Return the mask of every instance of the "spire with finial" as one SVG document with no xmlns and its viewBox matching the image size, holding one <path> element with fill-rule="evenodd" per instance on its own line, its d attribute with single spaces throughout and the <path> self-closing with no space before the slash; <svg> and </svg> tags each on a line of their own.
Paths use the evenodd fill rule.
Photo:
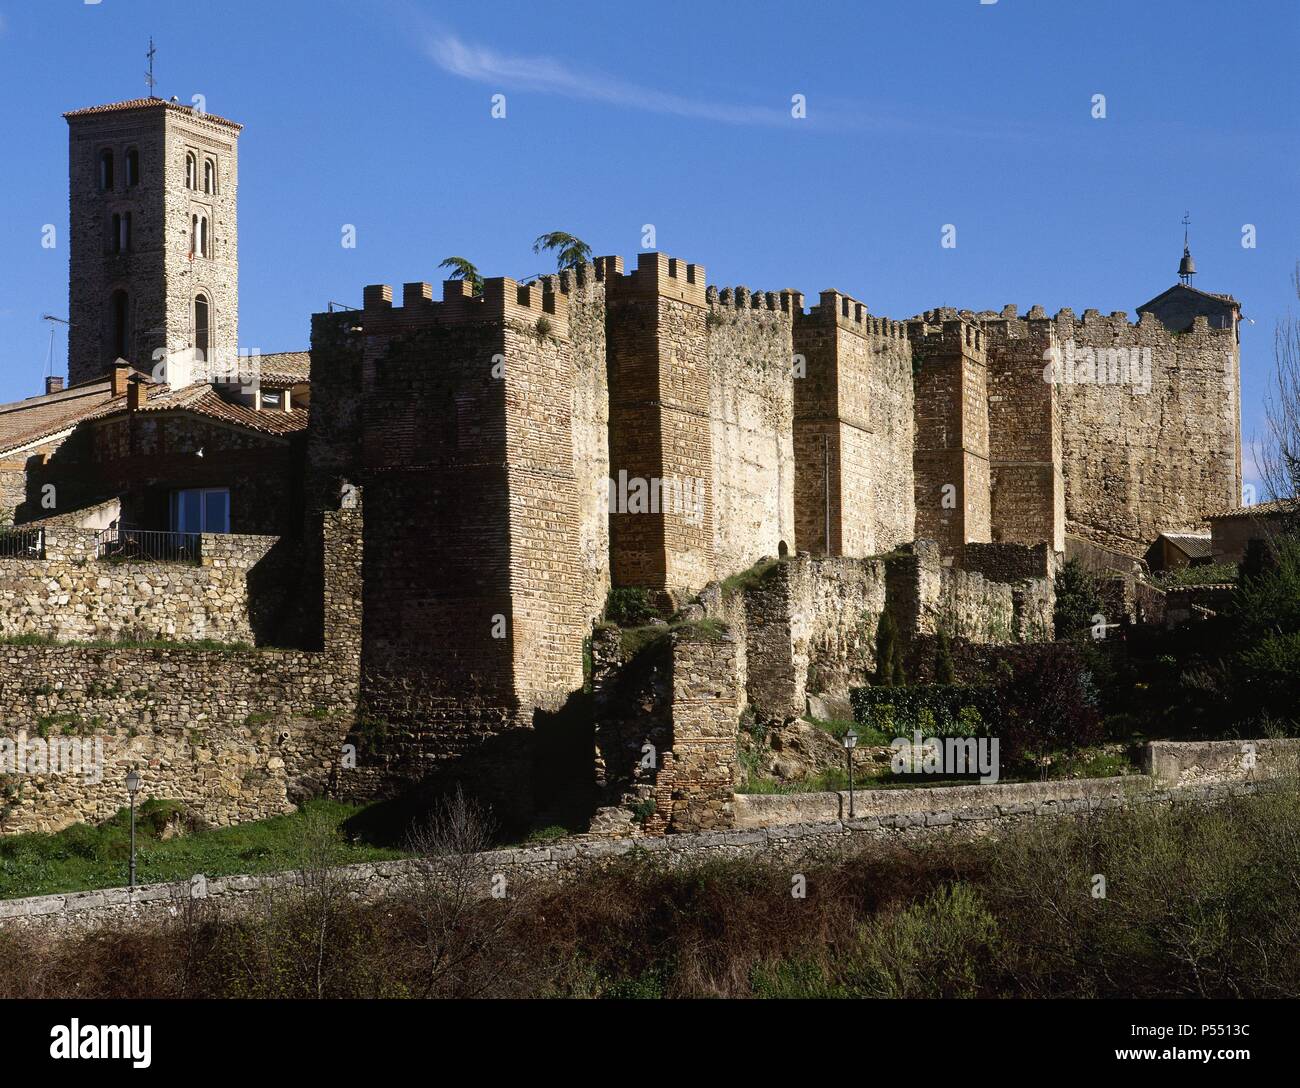
<svg viewBox="0 0 1300 1088">
<path fill-rule="evenodd" d="M 1196 274 L 1195 264 L 1190 252 L 1189 241 L 1190 212 L 1186 212 L 1182 222 L 1184 226 L 1184 253 L 1179 266 L 1179 277 L 1180 283 L 1186 286 L 1191 286 L 1192 277 Z"/>
</svg>

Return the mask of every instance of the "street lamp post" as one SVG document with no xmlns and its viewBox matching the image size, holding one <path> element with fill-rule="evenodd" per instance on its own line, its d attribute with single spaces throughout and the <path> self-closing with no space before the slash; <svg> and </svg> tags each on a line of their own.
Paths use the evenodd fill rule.
<svg viewBox="0 0 1300 1088">
<path fill-rule="evenodd" d="M 850 799 L 849 819 L 855 818 L 855 802 L 853 772 L 853 751 L 857 745 L 858 736 L 851 726 L 843 737 L 843 745 L 846 751 Z"/>
<path fill-rule="evenodd" d="M 136 883 L 136 834 L 135 801 L 141 782 L 141 777 L 137 771 L 133 769 L 126 775 L 126 786 L 130 801 L 130 844 L 129 887 L 134 890 Z"/>
</svg>

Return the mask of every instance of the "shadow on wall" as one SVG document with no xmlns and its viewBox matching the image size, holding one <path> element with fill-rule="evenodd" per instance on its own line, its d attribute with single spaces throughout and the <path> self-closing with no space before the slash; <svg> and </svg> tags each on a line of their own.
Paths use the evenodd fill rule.
<svg viewBox="0 0 1300 1088">
<path fill-rule="evenodd" d="M 594 737 L 592 696 L 577 690 L 558 711 L 533 710 L 530 727 L 508 728 L 485 737 L 466 735 L 463 755 L 440 755 L 430 770 L 429 753 L 422 753 L 418 728 L 381 728 L 351 735 L 348 742 L 357 744 L 359 763 L 379 774 L 376 783 L 381 800 L 350 820 L 345 830 L 375 844 L 401 845 L 413 827 L 423 823 L 439 800 L 458 791 L 489 810 L 495 824 L 493 837 L 499 842 L 516 842 L 537 826 L 560 825 L 571 831 L 585 831 L 598 802 L 594 776 Z"/>
<path fill-rule="evenodd" d="M 298 594 L 290 592 L 290 586 L 300 580 L 294 574 L 300 567 L 300 541 L 281 537 L 247 572 L 247 593 L 249 625 L 253 632 L 255 644 L 259 646 L 293 646 L 305 649 L 319 649 L 319 637 L 310 643 L 301 637 L 302 633 L 298 620 Z"/>
</svg>

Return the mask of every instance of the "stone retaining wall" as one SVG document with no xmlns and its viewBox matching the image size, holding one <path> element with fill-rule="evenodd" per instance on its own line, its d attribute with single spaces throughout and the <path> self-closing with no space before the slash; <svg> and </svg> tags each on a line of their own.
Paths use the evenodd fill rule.
<svg viewBox="0 0 1300 1088">
<path fill-rule="evenodd" d="M 900 836 L 916 839 L 935 834 L 983 834 L 1035 817 L 1113 808 L 1129 803 L 1211 802 L 1254 791 L 1255 786 L 1220 784 L 1140 793 L 1131 798 L 1102 791 L 1070 800 L 1030 800 L 1012 810 L 952 808 L 920 816 L 908 813 L 819 822 L 803 822 L 774 827 L 604 840 L 569 840 L 551 845 L 500 850 L 480 855 L 472 869 L 483 875 L 483 895 L 489 894 L 494 875 L 505 875 L 508 895 L 511 883 L 527 880 L 563 880 L 619 858 L 637 854 L 664 866 L 684 866 L 708 860 L 765 857 L 780 863 L 801 864 L 845 856 L 874 841 Z M 257 877 L 241 876 L 142 886 L 133 892 L 122 888 L 0 901 L 0 928 L 41 927 L 53 931 L 174 919 L 197 897 L 217 911 L 246 909 L 267 893 L 283 893 L 303 881 L 302 874 L 294 872 Z M 403 890 L 420 870 L 417 860 L 360 864 L 331 871 L 344 893 L 369 902 Z"/>
</svg>

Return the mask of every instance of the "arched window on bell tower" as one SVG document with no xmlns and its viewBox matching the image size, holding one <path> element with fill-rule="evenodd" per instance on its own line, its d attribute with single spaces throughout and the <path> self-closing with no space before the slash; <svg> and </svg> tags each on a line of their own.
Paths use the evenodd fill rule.
<svg viewBox="0 0 1300 1088">
<path fill-rule="evenodd" d="M 196 157 L 192 151 L 186 154 L 185 173 L 185 185 L 187 189 L 193 190 L 197 190 L 197 162 Z"/>
<path fill-rule="evenodd" d="M 131 147 L 127 150 L 125 159 L 126 167 L 126 184 L 128 188 L 138 185 L 140 180 L 140 157 L 138 148 Z"/>
<path fill-rule="evenodd" d="M 216 188 L 215 163 L 212 159 L 205 159 L 204 166 L 204 181 L 203 192 L 210 194 L 214 193 Z"/>
<path fill-rule="evenodd" d="M 200 294 L 194 298 L 194 345 L 196 362 L 206 362 L 210 348 L 211 330 L 211 319 L 209 301 L 205 295 Z"/>
<path fill-rule="evenodd" d="M 99 153 L 98 168 L 98 182 L 100 190 L 106 192 L 112 191 L 114 187 L 114 156 L 111 149 L 104 149 Z"/>
</svg>

